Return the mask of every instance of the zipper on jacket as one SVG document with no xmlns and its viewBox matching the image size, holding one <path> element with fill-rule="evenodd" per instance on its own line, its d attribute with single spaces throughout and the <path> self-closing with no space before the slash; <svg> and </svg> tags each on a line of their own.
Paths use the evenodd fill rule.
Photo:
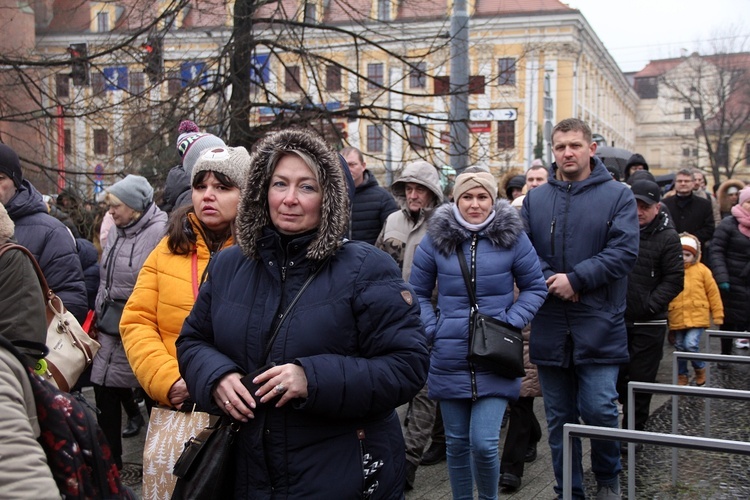
<svg viewBox="0 0 750 500">
<path fill-rule="evenodd" d="M 478 236 L 475 232 L 472 237 L 470 249 L 470 272 L 471 284 L 476 296 L 476 253 L 478 241 Z M 472 402 L 478 400 L 478 392 L 476 378 L 476 370 L 473 363 L 469 362 L 471 381 Z M 470 316 L 469 328 L 473 328 L 474 316 L 477 312 L 472 304 Z M 477 299 L 477 307 L 478 305 L 478 297 Z M 475 334 L 471 331 L 471 335 Z"/>
<path fill-rule="evenodd" d="M 555 253 L 555 234 L 556 217 L 553 217 L 550 228 L 550 236 L 551 254 L 554 255 Z"/>
</svg>

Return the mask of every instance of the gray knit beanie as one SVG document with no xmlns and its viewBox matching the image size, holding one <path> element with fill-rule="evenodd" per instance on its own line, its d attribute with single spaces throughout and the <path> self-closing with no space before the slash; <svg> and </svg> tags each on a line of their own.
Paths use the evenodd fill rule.
<svg viewBox="0 0 750 500">
<path fill-rule="evenodd" d="M 196 176 L 199 172 L 206 171 L 217 172 L 222 174 L 229 178 L 236 186 L 244 189 L 250 166 L 250 156 L 247 150 L 243 147 L 225 147 L 216 147 L 204 150 L 197 160 L 191 174 L 191 187 L 193 184 Z"/>
<path fill-rule="evenodd" d="M 145 177 L 130 174 L 126 177 L 105 190 L 115 196 L 126 205 L 137 212 L 141 212 L 145 211 L 153 200 L 153 189 Z"/>
</svg>

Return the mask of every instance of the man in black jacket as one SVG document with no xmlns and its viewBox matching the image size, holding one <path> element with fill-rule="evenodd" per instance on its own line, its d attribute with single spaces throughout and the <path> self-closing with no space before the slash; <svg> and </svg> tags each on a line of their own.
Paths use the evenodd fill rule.
<svg viewBox="0 0 750 500">
<path fill-rule="evenodd" d="M 389 191 L 378 185 L 376 178 L 366 169 L 366 164 L 362 154 L 359 150 L 353 147 L 343 148 L 340 153 L 346 161 L 354 181 L 355 187 L 355 192 L 352 204 L 350 239 L 364 241 L 371 244 L 375 243 L 389 215 L 398 210 L 398 206 L 393 196 Z"/>
<path fill-rule="evenodd" d="M 627 385 L 628 381 L 654 382 L 663 353 L 664 338 L 668 328 L 667 321 L 669 303 L 682 291 L 684 283 L 684 266 L 680 239 L 667 214 L 660 211 L 660 191 L 657 183 L 647 180 L 637 180 L 632 185 L 632 190 L 637 202 L 640 231 L 639 254 L 635 265 L 628 277 L 627 300 L 625 315 L 628 338 L 629 363 L 621 367 L 618 383 L 619 398 L 623 405 L 623 427 L 627 428 Z M 635 429 L 642 431 L 648 418 L 651 394 L 637 393 L 635 397 Z"/>
<path fill-rule="evenodd" d="M 711 202 L 693 193 L 694 182 L 692 172 L 686 168 L 677 172 L 675 176 L 675 196 L 667 197 L 663 200 L 663 204 L 668 208 L 675 228 L 678 233 L 688 232 L 698 237 L 704 250 L 702 261 L 706 264 L 708 244 L 713 236 L 715 224 Z"/>
<path fill-rule="evenodd" d="M 29 181 L 23 178 L 19 158 L 13 149 L 4 144 L 0 144 L 0 201 L 6 208 L 9 216 L 15 225 L 15 239 L 32 253 L 39 264 L 49 286 L 60 298 L 66 307 L 80 323 L 84 323 L 88 310 L 88 304 L 83 272 L 72 233 L 57 219 L 48 214 L 48 208 L 41 195 Z"/>
</svg>

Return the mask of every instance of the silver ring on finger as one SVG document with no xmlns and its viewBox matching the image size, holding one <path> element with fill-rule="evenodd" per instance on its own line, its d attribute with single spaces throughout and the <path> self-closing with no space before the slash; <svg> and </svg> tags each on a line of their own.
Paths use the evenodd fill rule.
<svg viewBox="0 0 750 500">
<path fill-rule="evenodd" d="M 228 400 L 224 402 L 224 406 L 226 407 L 230 407 L 233 406 L 231 402 Z"/>
<path fill-rule="evenodd" d="M 278 384 L 278 385 L 274 387 L 274 392 L 277 394 L 282 394 L 286 392 L 287 390 L 287 388 L 282 384 Z"/>
</svg>

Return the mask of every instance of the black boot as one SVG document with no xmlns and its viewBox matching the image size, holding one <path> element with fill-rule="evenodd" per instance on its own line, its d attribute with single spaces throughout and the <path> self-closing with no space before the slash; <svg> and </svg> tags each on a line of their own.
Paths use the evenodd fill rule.
<svg viewBox="0 0 750 500">
<path fill-rule="evenodd" d="M 405 463 L 405 480 L 404 489 L 407 491 L 413 490 L 417 468 L 418 467 L 407 460 Z"/>
<path fill-rule="evenodd" d="M 437 442 L 433 441 L 429 448 L 424 453 L 421 460 L 420 465 L 434 465 L 446 460 L 446 446 L 445 442 Z"/>
<path fill-rule="evenodd" d="M 140 413 L 135 417 L 129 418 L 126 426 L 122 433 L 123 438 L 133 437 L 139 434 L 140 430 L 145 424 L 145 422 L 142 415 Z"/>
</svg>

